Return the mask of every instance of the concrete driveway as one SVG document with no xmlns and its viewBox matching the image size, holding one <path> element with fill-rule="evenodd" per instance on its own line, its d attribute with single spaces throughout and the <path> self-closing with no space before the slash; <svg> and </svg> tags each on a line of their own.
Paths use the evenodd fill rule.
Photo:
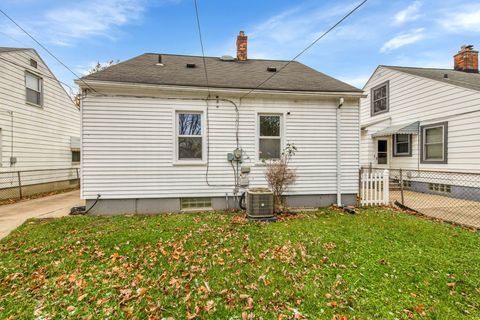
<svg viewBox="0 0 480 320">
<path fill-rule="evenodd" d="M 8 235 L 13 230 L 25 222 L 28 218 L 38 218 L 59 217 L 68 215 L 71 207 L 84 205 L 84 200 L 81 200 L 79 196 L 79 190 L 69 192 L 35 199 L 22 201 L 12 204 L 0 206 L 0 239 Z"/>
</svg>

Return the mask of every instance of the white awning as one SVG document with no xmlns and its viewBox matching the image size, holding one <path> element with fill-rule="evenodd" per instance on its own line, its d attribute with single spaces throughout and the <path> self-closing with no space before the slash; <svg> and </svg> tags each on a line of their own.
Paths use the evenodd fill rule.
<svg viewBox="0 0 480 320">
<path fill-rule="evenodd" d="M 413 123 L 405 125 L 406 124 L 392 126 L 374 133 L 371 137 L 376 137 L 387 136 L 397 134 L 418 134 L 419 128 L 419 123 L 418 121 Z"/>
<path fill-rule="evenodd" d="M 70 137 L 70 140 L 71 150 L 76 151 L 80 151 L 80 138 L 78 137 Z"/>
</svg>

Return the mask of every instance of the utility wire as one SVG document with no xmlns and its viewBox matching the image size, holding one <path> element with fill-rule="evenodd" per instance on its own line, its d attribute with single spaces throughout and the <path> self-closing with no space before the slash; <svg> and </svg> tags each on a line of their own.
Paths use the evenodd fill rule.
<svg viewBox="0 0 480 320">
<path fill-rule="evenodd" d="M 67 86 L 72 92 L 74 92 L 73 88 L 69 85 L 66 83 L 61 81 L 55 77 L 40 72 L 36 72 L 36 74 L 40 75 L 43 77 L 52 79 L 63 85 Z M 0 60 L 2 60 L 16 66 L 20 67 L 24 69 L 26 67 L 22 65 L 12 61 L 3 57 L 0 57 Z"/>
<path fill-rule="evenodd" d="M 197 25 L 198 31 L 202 54 L 204 68 L 206 83 L 208 94 L 208 98 L 210 97 L 210 93 L 208 75 L 205 55 L 203 42 L 201 28 L 197 0 L 194 0 L 195 9 Z"/>
<path fill-rule="evenodd" d="M 29 33 L 12 18 L 4 11 L 0 8 L 0 13 L 1 13 L 14 24 L 28 36 L 58 62 L 63 66 L 78 79 L 94 92 L 98 93 L 98 92 L 82 79 L 64 63 L 57 57 L 47 48 Z"/>
<path fill-rule="evenodd" d="M 346 14 L 344 17 L 337 22 L 331 27 L 317 38 L 310 44 L 293 58 L 290 60 L 277 71 L 270 76 L 255 87 L 242 96 L 241 96 L 240 100 L 244 98 L 267 82 L 284 69 L 291 63 L 294 61 L 313 46 L 333 30 L 351 15 L 367 2 L 369 0 L 363 0 L 363 1 Z"/>
</svg>

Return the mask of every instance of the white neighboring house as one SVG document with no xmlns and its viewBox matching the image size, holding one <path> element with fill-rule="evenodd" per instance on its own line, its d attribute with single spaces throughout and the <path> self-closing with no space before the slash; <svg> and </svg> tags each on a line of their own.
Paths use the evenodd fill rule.
<svg viewBox="0 0 480 320">
<path fill-rule="evenodd" d="M 195 208 L 219 209 L 236 207 L 234 200 L 236 180 L 242 185 L 265 186 L 263 158 L 277 158 L 287 143 L 294 143 L 299 150 L 291 162 L 298 175 L 297 183 L 288 191 L 287 202 L 292 207 L 314 207 L 327 206 L 333 203 L 355 204 L 358 188 L 359 146 L 359 101 L 362 91 L 296 62 L 292 63 L 260 88 L 243 99 L 241 97 L 285 65 L 288 61 L 247 59 L 246 52 L 247 37 L 242 33 L 237 37 L 237 57 L 206 57 L 209 85 L 207 89 L 203 57 L 161 54 L 144 54 L 85 77 L 76 83 L 83 89 L 82 110 L 82 176 L 81 197 L 87 200 L 87 207 L 91 206 L 99 194 L 100 199 L 90 212 L 98 214 L 144 213 L 187 210 Z M 241 148 L 242 162 L 230 161 L 229 156 L 237 148 Z"/>
<path fill-rule="evenodd" d="M 0 187 L 4 189 L 18 186 L 18 177 L 15 171 L 22 171 L 22 184 L 24 188 L 24 194 L 32 193 L 67 187 L 77 178 L 75 168 L 79 168 L 80 154 L 80 112 L 67 93 L 35 50 L 27 48 L 0 48 Z M 73 170 L 53 171 L 45 169 L 71 169 Z M 55 181 L 55 185 L 44 184 Z M 34 172 L 30 170 L 45 170 Z M 58 183 L 65 180 L 65 184 Z"/>
<path fill-rule="evenodd" d="M 455 57 L 455 69 L 444 69 L 380 66 L 376 69 L 364 88 L 367 97 L 361 100 L 361 165 L 365 167 L 369 166 L 387 168 L 419 169 L 445 171 L 475 172 L 480 173 L 480 75 L 478 71 L 478 51 L 473 50 L 472 46 L 464 46 Z"/>
<path fill-rule="evenodd" d="M 364 90 L 368 97 L 361 99 L 361 166 L 367 167 L 409 170 L 406 185 L 413 190 L 446 194 L 453 196 L 478 200 L 480 195 L 478 177 L 472 175 L 468 178 L 463 173 L 480 173 L 480 75 L 478 69 L 478 52 L 471 46 L 464 46 L 454 57 L 454 69 L 444 69 L 386 66 L 379 66 L 365 85 Z M 423 173 L 411 170 L 440 171 L 445 173 Z"/>
</svg>

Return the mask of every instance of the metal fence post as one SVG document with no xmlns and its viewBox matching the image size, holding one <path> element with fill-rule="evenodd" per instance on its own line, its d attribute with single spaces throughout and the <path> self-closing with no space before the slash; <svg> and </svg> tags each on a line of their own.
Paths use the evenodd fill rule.
<svg viewBox="0 0 480 320">
<path fill-rule="evenodd" d="M 80 187 L 80 183 L 79 170 L 78 168 L 74 168 L 76 169 L 76 173 L 78 184 L 79 188 Z"/>
<path fill-rule="evenodd" d="M 22 188 L 21 179 L 21 175 L 20 171 L 17 171 L 18 179 L 19 194 L 19 198 L 22 199 Z"/>
<path fill-rule="evenodd" d="M 399 170 L 400 180 L 399 179 L 400 184 L 401 200 L 401 204 L 404 205 L 404 190 L 403 175 L 401 167 Z"/>
</svg>

